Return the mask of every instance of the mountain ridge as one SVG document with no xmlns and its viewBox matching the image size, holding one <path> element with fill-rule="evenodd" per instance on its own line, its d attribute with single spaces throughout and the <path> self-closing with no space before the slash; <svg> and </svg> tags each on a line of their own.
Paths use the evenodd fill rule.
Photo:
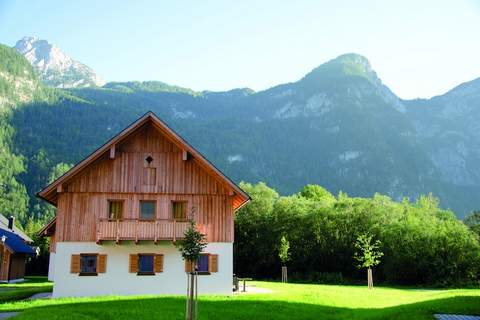
<svg viewBox="0 0 480 320">
<path fill-rule="evenodd" d="M 16 42 L 14 48 L 25 57 L 38 72 L 42 80 L 46 85 L 59 88 L 89 87 L 92 86 L 102 86 L 106 83 L 89 67 L 73 59 L 64 53 L 61 49 L 45 40 L 34 37 L 30 37 L 26 36 Z"/>
<path fill-rule="evenodd" d="M 461 126 L 461 122 L 470 123 L 480 120 L 480 115 L 468 100 L 476 97 L 476 93 L 468 95 L 464 102 L 433 99 L 423 100 L 402 100 L 384 85 L 366 58 L 356 54 L 346 54 L 331 60 L 314 69 L 299 80 L 256 92 L 248 88 L 217 92 L 204 91 L 198 92 L 157 81 L 137 82 L 112 82 L 100 88 L 55 89 L 65 97 L 59 102 L 31 103 L 17 109 L 12 116 L 12 125 L 16 128 L 15 145 L 27 160 L 29 169 L 22 177 L 31 195 L 38 190 L 47 178 L 50 170 L 59 163 L 75 163 L 143 113 L 152 110 L 236 181 L 265 181 L 284 194 L 294 192 L 307 183 L 321 184 L 334 193 L 344 191 L 355 196 L 371 196 L 377 191 L 396 199 L 407 197 L 414 199 L 420 194 L 432 192 L 440 197 L 443 206 L 453 208 L 460 216 L 480 206 L 476 196 L 480 189 L 480 160 L 476 125 L 472 128 Z M 458 120 L 440 117 L 442 110 L 449 110 L 452 102 L 465 104 L 458 114 Z M 449 135 L 441 129 L 449 127 Z M 63 139 L 51 139 L 60 135 Z"/>
</svg>

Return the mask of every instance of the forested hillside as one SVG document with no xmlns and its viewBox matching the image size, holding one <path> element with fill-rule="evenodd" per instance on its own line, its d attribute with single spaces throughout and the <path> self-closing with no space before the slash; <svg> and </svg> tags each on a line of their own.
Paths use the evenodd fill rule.
<svg viewBox="0 0 480 320">
<path fill-rule="evenodd" d="M 296 82 L 283 84 L 258 93 L 246 88 L 223 92 L 195 91 L 154 81 L 140 82 L 110 83 L 101 88 L 63 89 L 48 89 L 39 84 L 36 76 L 29 67 L 28 80 L 35 84 L 28 99 L 11 98 L 9 92 L 0 95 L 15 102 L 8 106 L 9 149 L 18 156 L 19 169 L 10 175 L 20 181 L 19 188 L 25 186 L 29 196 L 29 215 L 46 219 L 53 213 L 33 195 L 51 180 L 80 160 L 141 115 L 150 110 L 154 112 L 182 135 L 226 173 L 236 181 L 266 181 L 282 194 L 291 194 L 307 183 L 321 184 L 334 194 L 343 191 L 350 195 L 369 197 L 378 192 L 399 200 L 406 196 L 414 200 L 421 194 L 433 193 L 440 198 L 442 208 L 453 208 L 460 217 L 479 206 L 480 175 L 477 171 L 480 163 L 474 126 L 467 129 L 461 126 L 461 118 L 478 119 L 480 115 L 475 109 L 471 97 L 479 94 L 475 87 L 462 93 L 464 113 L 453 121 L 437 115 L 446 102 L 440 98 L 421 101 L 404 101 L 398 98 L 383 84 L 364 57 L 348 53 L 321 65 Z M 11 89 L 16 85 L 5 75 L 0 84 Z M 28 62 L 7 47 L 18 62 L 28 66 Z M 2 64 L 11 68 L 15 65 L 2 60 Z M 459 101 L 458 95 L 448 101 Z M 441 130 L 447 127 L 451 128 L 447 133 Z M 14 74 L 19 71 L 3 71 Z"/>
</svg>

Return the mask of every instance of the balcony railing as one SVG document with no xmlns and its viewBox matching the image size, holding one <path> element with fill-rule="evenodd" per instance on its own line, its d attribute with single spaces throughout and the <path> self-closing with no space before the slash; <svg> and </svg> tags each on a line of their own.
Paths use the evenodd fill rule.
<svg viewBox="0 0 480 320">
<path fill-rule="evenodd" d="M 131 240 L 136 242 L 144 240 L 150 240 L 156 242 L 162 240 L 170 240 L 175 241 L 184 237 L 184 233 L 189 225 L 189 221 L 180 221 L 163 219 L 157 220 L 122 219 L 122 220 L 99 219 L 97 225 L 97 243 L 106 240 L 112 240 L 117 242 L 124 240 Z"/>
</svg>

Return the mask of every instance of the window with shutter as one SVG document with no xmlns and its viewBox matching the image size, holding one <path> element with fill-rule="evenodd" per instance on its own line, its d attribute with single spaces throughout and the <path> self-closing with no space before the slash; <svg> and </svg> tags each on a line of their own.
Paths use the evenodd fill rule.
<svg viewBox="0 0 480 320">
<path fill-rule="evenodd" d="M 136 254 L 131 254 L 129 257 L 129 272 L 132 273 L 137 273 L 138 271 L 138 255 Z"/>
<path fill-rule="evenodd" d="M 174 219 L 178 221 L 186 221 L 187 219 L 187 202 L 183 201 L 173 201 L 172 204 L 172 214 Z"/>
<path fill-rule="evenodd" d="M 71 267 L 70 272 L 73 273 L 80 273 L 80 255 L 71 255 Z"/>
<path fill-rule="evenodd" d="M 154 255 L 152 254 L 139 254 L 138 257 L 138 275 L 154 275 Z"/>
<path fill-rule="evenodd" d="M 163 272 L 164 255 L 162 254 L 156 254 L 154 259 L 154 271 L 155 273 L 159 273 Z"/>
<path fill-rule="evenodd" d="M 194 264 L 192 262 L 185 260 L 185 272 L 189 273 L 194 271 Z"/>
<path fill-rule="evenodd" d="M 140 201 L 140 220 L 154 220 L 155 218 L 156 206 L 156 202 L 154 201 Z"/>
<path fill-rule="evenodd" d="M 97 275 L 97 254 L 81 254 L 80 257 L 80 275 Z"/>
<path fill-rule="evenodd" d="M 209 254 L 208 259 L 209 261 L 208 266 L 208 270 L 211 274 L 212 273 L 218 272 L 218 255 L 216 254 Z"/>
<path fill-rule="evenodd" d="M 97 263 L 97 272 L 100 273 L 105 273 L 106 271 L 106 263 L 107 255 L 103 254 L 99 254 L 98 256 Z"/>
<path fill-rule="evenodd" d="M 207 254 L 201 254 L 197 263 L 197 271 L 200 273 L 205 273 L 209 272 L 209 255 Z"/>
<path fill-rule="evenodd" d="M 109 200 L 108 203 L 108 210 L 109 210 L 108 214 L 108 218 L 111 220 L 118 220 L 122 219 L 123 213 L 123 201 L 121 200 Z"/>
</svg>

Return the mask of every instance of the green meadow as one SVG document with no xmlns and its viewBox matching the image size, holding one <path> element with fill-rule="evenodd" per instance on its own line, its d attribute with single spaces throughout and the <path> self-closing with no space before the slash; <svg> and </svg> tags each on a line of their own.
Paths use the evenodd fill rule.
<svg viewBox="0 0 480 320">
<path fill-rule="evenodd" d="M 418 289 L 379 287 L 370 290 L 363 286 L 299 284 L 286 284 L 271 282 L 252 282 L 254 286 L 270 290 L 268 293 L 242 293 L 229 296 L 200 296 L 199 301 L 199 319 L 221 320 L 230 319 L 246 320 L 255 319 L 407 319 L 433 319 L 433 313 L 454 313 L 480 315 L 480 289 Z M 32 301 L 13 301 L 5 302 L 0 305 L 0 312 L 15 311 L 20 312 L 14 319 L 143 319 L 184 319 L 185 300 L 183 296 L 135 296 L 133 297 L 109 297 L 44 299 Z M 6 290 L 4 285 L 0 290 Z"/>
</svg>

